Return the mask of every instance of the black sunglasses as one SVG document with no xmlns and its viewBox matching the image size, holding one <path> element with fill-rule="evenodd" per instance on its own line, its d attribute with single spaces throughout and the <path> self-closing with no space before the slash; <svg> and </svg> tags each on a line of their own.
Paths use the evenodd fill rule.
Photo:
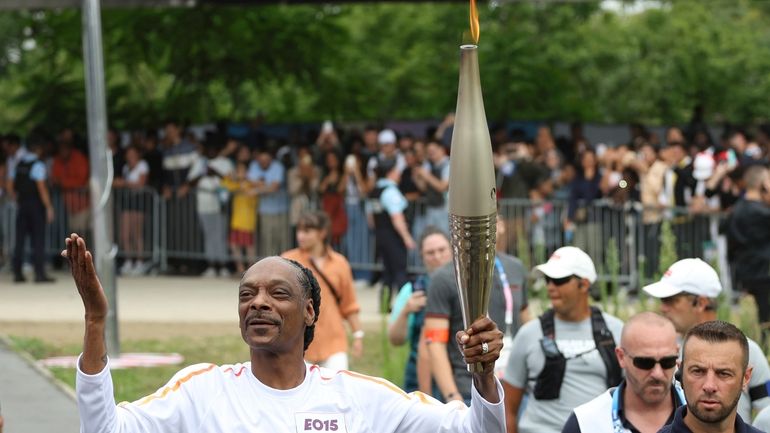
<svg viewBox="0 0 770 433">
<path fill-rule="evenodd" d="M 573 275 L 561 278 L 552 278 L 548 276 L 544 276 L 546 283 L 548 284 L 552 283 L 557 286 L 560 286 L 565 284 L 575 277 L 574 275 Z"/>
<path fill-rule="evenodd" d="M 679 356 L 674 355 L 665 357 L 658 359 L 651 357 L 633 357 L 626 352 L 627 356 L 632 359 L 632 362 L 635 367 L 644 370 L 650 370 L 654 368 L 656 364 L 660 364 L 661 368 L 665 370 L 675 367 Z"/>
</svg>

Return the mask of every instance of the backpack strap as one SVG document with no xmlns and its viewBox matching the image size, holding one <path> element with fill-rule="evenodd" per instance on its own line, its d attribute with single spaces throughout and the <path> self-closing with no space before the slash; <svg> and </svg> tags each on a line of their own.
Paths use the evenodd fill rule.
<svg viewBox="0 0 770 433">
<path fill-rule="evenodd" d="M 549 309 L 541 315 L 539 319 L 544 336 L 540 341 L 541 349 L 543 352 L 545 359 L 543 370 L 538 374 L 533 391 L 533 397 L 537 400 L 554 400 L 560 398 L 560 391 L 566 370 L 567 361 L 556 345 L 554 339 L 555 331 L 554 318 L 555 314 L 553 309 Z"/>
<path fill-rule="evenodd" d="M 605 365 L 607 372 L 607 386 L 610 387 L 618 386 L 622 379 L 622 371 L 617 360 L 615 352 L 616 345 L 612 333 L 608 328 L 601 311 L 596 306 L 591 306 L 591 323 L 594 341 L 598 351 Z"/>
<path fill-rule="evenodd" d="M 555 313 L 553 309 L 548 309 L 539 318 L 543 336 L 553 339 L 555 338 L 555 320 L 554 322 Z"/>
<path fill-rule="evenodd" d="M 311 257 L 310 262 L 313 271 L 315 271 L 327 285 L 331 291 L 338 307 L 341 305 L 341 297 L 338 292 L 334 286 L 326 276 L 320 269 L 315 262 L 316 261 Z"/>
<path fill-rule="evenodd" d="M 766 382 L 749 388 L 749 395 L 752 402 L 769 396 L 768 388 L 770 388 L 770 382 Z"/>
</svg>

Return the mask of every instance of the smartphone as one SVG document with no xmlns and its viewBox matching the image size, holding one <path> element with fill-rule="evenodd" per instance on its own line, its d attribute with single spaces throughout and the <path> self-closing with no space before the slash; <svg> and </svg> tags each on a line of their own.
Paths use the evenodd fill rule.
<svg viewBox="0 0 770 433">
<path fill-rule="evenodd" d="M 350 169 L 354 169 L 357 165 L 357 161 L 355 155 L 350 154 L 346 157 L 345 162 L 345 166 Z"/>
<path fill-rule="evenodd" d="M 426 287 L 425 287 L 423 282 L 422 279 L 418 278 L 412 283 L 413 293 L 424 292 L 426 291 Z"/>
<path fill-rule="evenodd" d="M 727 151 L 727 160 L 728 168 L 731 170 L 735 168 L 738 164 L 737 158 L 735 152 L 731 149 Z"/>
</svg>

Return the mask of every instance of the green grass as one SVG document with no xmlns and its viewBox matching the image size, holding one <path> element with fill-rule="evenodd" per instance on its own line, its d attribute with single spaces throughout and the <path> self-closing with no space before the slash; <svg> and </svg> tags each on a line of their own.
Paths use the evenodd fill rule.
<svg viewBox="0 0 770 433">
<path fill-rule="evenodd" d="M 229 336 L 200 338 L 189 337 L 159 340 L 129 340 L 121 342 L 123 352 L 181 353 L 185 359 L 182 365 L 146 368 L 112 370 L 116 401 L 133 401 L 152 393 L 162 386 L 179 370 L 184 366 L 203 362 L 219 364 L 226 364 L 249 361 L 249 350 L 238 334 Z M 404 365 L 407 355 L 407 346 L 395 348 L 389 345 L 386 338 L 379 329 L 369 329 L 365 336 L 364 355 L 360 360 L 351 357 L 350 368 L 362 373 L 386 378 L 398 385 L 402 385 Z M 36 360 L 56 356 L 75 355 L 83 351 L 80 345 L 60 345 L 35 338 L 21 338 L 12 336 L 11 341 L 15 350 L 26 352 Z M 50 368 L 56 378 L 74 389 L 75 370 L 70 368 Z"/>
</svg>

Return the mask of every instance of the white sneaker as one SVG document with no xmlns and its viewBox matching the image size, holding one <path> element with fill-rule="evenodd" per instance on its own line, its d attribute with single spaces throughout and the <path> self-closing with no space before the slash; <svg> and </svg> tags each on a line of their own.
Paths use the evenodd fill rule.
<svg viewBox="0 0 770 433">
<path fill-rule="evenodd" d="M 133 272 L 134 266 L 134 262 L 131 260 L 126 260 L 123 264 L 120 269 L 120 274 L 124 276 L 128 276 L 129 275 Z"/>
<path fill-rule="evenodd" d="M 146 272 L 145 268 L 146 266 L 145 262 L 141 261 L 136 261 L 134 267 L 131 272 L 131 275 L 135 276 L 139 276 L 144 275 L 145 271 Z"/>
<path fill-rule="evenodd" d="M 219 277 L 225 278 L 229 278 L 231 275 L 230 271 L 225 267 L 221 267 L 219 271 Z"/>
<path fill-rule="evenodd" d="M 202 277 L 207 278 L 212 278 L 217 276 L 217 272 L 215 268 L 211 267 L 208 267 L 201 275 Z"/>
</svg>

